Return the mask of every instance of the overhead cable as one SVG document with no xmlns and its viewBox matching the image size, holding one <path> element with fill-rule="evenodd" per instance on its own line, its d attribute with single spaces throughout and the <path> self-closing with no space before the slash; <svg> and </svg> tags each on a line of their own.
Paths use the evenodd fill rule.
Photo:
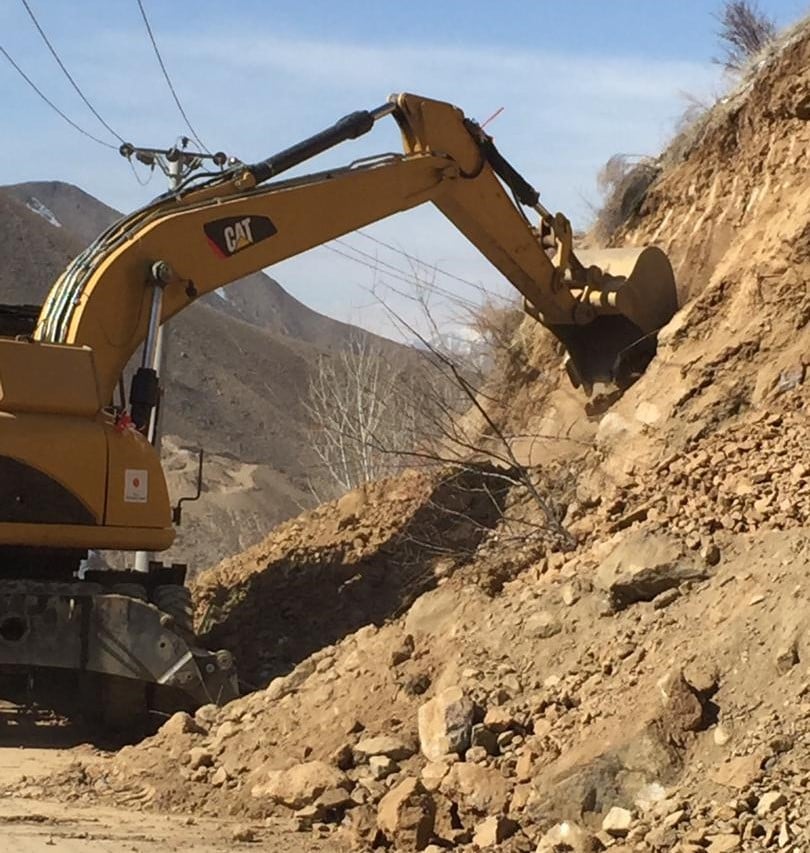
<svg viewBox="0 0 810 853">
<path fill-rule="evenodd" d="M 210 154 L 210 151 L 200 138 L 190 121 L 182 105 L 169 75 L 156 41 L 154 34 L 146 13 L 142 0 L 136 0 L 157 60 L 169 89 L 176 105 L 188 128 L 193 138 L 197 143 L 206 153 Z"/>
<path fill-rule="evenodd" d="M 98 120 L 120 143 L 124 142 L 123 137 L 112 128 L 92 105 L 68 70 L 42 28 L 28 2 L 28 0 L 20 0 L 32 21 L 39 34 L 61 70 L 79 96 L 91 112 Z"/>
<path fill-rule="evenodd" d="M 422 261 L 399 248 L 380 239 L 362 230 L 358 229 L 356 233 L 368 240 L 373 242 L 391 251 L 398 253 L 412 262 L 424 265 Z M 458 282 L 474 288 L 480 292 L 483 288 L 479 285 L 469 280 L 435 266 L 429 267 L 436 272 Z"/>
<path fill-rule="evenodd" d="M 0 45 L 0 51 L 3 55 L 17 72 L 42 100 L 66 122 L 83 135 L 103 146 L 116 151 L 118 147 L 99 138 L 86 130 L 75 122 L 50 100 L 23 70 L 2 45 Z"/>
</svg>

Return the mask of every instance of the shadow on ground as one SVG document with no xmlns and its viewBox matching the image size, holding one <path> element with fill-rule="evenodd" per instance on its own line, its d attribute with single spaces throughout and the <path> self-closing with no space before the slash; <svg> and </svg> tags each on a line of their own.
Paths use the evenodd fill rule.
<svg viewBox="0 0 810 853">
<path fill-rule="evenodd" d="M 209 648 L 227 648 L 235 654 L 243 688 L 250 691 L 265 686 L 269 681 L 290 671 L 296 664 L 314 652 L 371 623 L 378 625 L 403 613 L 417 597 L 437 584 L 437 563 L 450 561 L 455 567 L 469 560 L 485 535 L 499 522 L 510 483 L 503 472 L 485 467 L 461 469 L 437 483 L 427 501 L 411 516 L 402 520 L 402 526 L 369 555 L 354 559 L 339 549 L 320 548 L 268 563 L 263 569 L 248 576 L 236 589 L 220 588 L 214 597 L 215 621 L 202 640 Z"/>
</svg>

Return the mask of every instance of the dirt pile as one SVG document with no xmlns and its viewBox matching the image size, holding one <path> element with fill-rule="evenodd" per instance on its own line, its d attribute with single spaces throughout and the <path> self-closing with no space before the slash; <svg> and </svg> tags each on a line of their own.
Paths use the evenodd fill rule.
<svg viewBox="0 0 810 853">
<path fill-rule="evenodd" d="M 527 410 L 520 441 L 547 443 L 554 430 L 570 439 L 537 479 L 554 498 L 552 518 L 496 469 L 470 469 L 455 477 L 415 471 L 368 487 L 283 525 L 259 545 L 203 578 L 196 593 L 206 636 L 235 650 L 252 692 L 227 706 L 172 717 L 152 739 L 27 788 L 32 797 L 50 789 L 80 801 L 102 798 L 146 807 L 239 815 L 261 841 L 263 822 L 283 818 L 339 847 L 535 851 L 805 851 L 810 843 L 810 636 L 806 628 L 810 562 L 809 289 L 810 127 L 791 107 L 810 86 L 810 29 L 790 38 L 741 91 L 719 106 L 689 150 L 663 172 L 627 233 L 639 243 L 655 235 L 676 258 L 687 304 L 662 335 L 659 355 L 643 378 L 619 400 L 597 402 L 571 433 L 569 398 L 550 377 L 541 401 Z M 548 375 L 549 347 L 528 342 L 536 376 Z M 516 402 L 509 426 L 520 427 Z M 570 487 L 550 489 L 572 475 Z M 525 387 L 513 399 L 529 402 Z"/>
</svg>

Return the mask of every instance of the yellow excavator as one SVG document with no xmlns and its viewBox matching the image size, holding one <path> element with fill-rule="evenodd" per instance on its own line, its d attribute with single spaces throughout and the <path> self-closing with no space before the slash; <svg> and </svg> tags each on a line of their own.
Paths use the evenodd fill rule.
<svg viewBox="0 0 810 853">
<path fill-rule="evenodd" d="M 256 271 L 403 210 L 431 201 L 522 294 L 526 311 L 548 329 L 565 347 L 571 381 L 588 389 L 596 382 L 628 383 L 628 363 L 636 374 L 655 354 L 656 333 L 677 311 L 676 289 L 669 260 L 658 248 L 607 251 L 591 258 L 574 252 L 570 221 L 542 206 L 537 192 L 501 154 L 485 131 L 451 104 L 401 93 L 374 110 L 353 112 L 325 130 L 254 165 L 237 164 L 215 175 L 195 177 L 108 228 L 61 274 L 28 332 L 20 334 L 20 318 L 12 313 L 0 342 L 0 673 L 25 675 L 68 692 L 116 719 L 146 704 L 170 709 L 232 699 L 238 689 L 231 655 L 200 648 L 194 636 L 183 567 L 150 563 L 148 573 L 88 568 L 85 558 L 91 550 L 160 551 L 171 546 L 179 510 L 172 511 L 158 451 L 146 437 L 160 393 L 154 352 L 160 326 L 200 297 Z M 345 167 L 284 179 L 277 177 L 334 146 L 364 134 L 389 115 L 401 129 L 403 152 L 358 160 Z M 140 347 L 143 356 L 125 396 L 122 375 Z M 524 207 L 539 215 L 533 225 Z"/>
</svg>

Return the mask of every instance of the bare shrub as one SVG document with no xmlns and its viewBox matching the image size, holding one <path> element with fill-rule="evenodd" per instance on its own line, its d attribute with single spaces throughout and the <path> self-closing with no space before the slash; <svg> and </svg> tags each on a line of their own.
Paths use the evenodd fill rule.
<svg viewBox="0 0 810 853">
<path fill-rule="evenodd" d="M 604 203 L 597 213 L 593 228 L 593 233 L 598 242 L 608 242 L 615 232 L 634 214 L 639 210 L 650 186 L 660 172 L 660 166 L 653 158 L 623 154 L 615 154 L 605 164 L 597 175 L 597 186 L 604 199 Z"/>
<path fill-rule="evenodd" d="M 754 58 L 768 45 L 775 40 L 777 33 L 775 22 L 760 11 L 756 3 L 745 0 L 726 0 L 720 12 L 715 16 L 721 27 L 718 33 L 724 52 L 723 56 L 713 60 L 729 71 L 738 73 L 744 70 L 750 61 Z"/>
</svg>

